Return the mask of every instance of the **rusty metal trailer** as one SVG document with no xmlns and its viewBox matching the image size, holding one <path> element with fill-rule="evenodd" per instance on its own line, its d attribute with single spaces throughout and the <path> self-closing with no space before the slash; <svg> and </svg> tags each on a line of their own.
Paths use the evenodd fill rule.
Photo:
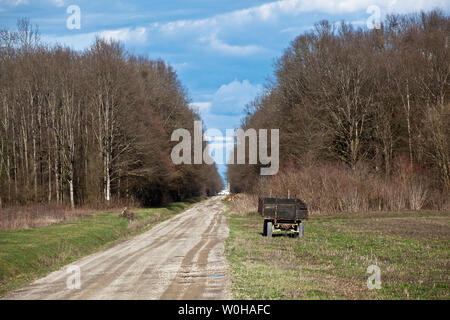
<svg viewBox="0 0 450 320">
<path fill-rule="evenodd" d="M 261 198 L 259 198 L 258 205 L 258 211 L 264 219 L 263 236 L 272 237 L 273 232 L 279 232 L 283 230 L 292 230 L 296 236 L 304 236 L 304 228 L 303 221 L 308 219 L 308 214 L 307 205 L 302 201 L 298 199 Z"/>
</svg>

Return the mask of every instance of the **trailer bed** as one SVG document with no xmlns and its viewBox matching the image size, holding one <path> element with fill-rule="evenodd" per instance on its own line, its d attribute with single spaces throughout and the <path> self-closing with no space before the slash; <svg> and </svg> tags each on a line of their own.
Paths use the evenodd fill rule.
<svg viewBox="0 0 450 320">
<path fill-rule="evenodd" d="M 308 212 L 307 207 L 305 203 L 299 199 L 290 199 L 268 198 L 259 198 L 258 211 L 264 219 L 269 219 L 274 221 L 274 223 L 296 223 L 300 221 L 308 219 Z"/>
</svg>

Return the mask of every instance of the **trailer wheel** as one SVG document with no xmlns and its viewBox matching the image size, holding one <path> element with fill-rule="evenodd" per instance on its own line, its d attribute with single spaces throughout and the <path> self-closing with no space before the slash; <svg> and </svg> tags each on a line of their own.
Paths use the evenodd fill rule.
<svg viewBox="0 0 450 320">
<path fill-rule="evenodd" d="M 299 222 L 298 227 L 298 235 L 299 237 L 303 237 L 304 235 L 304 224 L 301 222 Z"/>
<path fill-rule="evenodd" d="M 267 221 L 266 232 L 267 237 L 270 237 L 268 238 L 272 237 L 273 225 L 272 221 Z"/>
<path fill-rule="evenodd" d="M 264 220 L 263 227 L 263 236 L 267 236 L 267 220 Z"/>
</svg>

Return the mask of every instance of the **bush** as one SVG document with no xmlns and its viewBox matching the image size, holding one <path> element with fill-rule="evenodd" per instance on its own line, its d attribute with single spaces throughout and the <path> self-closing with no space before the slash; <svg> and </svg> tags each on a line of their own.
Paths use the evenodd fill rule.
<svg viewBox="0 0 450 320">
<path fill-rule="evenodd" d="M 237 212 L 254 210 L 257 205 L 257 196 L 286 198 L 287 196 L 300 198 L 307 203 L 311 214 L 346 212 L 362 212 L 382 210 L 390 211 L 432 209 L 448 209 L 448 195 L 442 194 L 438 190 L 434 190 L 427 176 L 419 171 L 415 171 L 399 161 L 395 169 L 394 175 L 389 179 L 384 179 L 377 174 L 362 166 L 354 170 L 338 164 L 323 164 L 306 167 L 293 167 L 281 169 L 277 175 L 272 177 L 264 177 L 260 179 L 251 195 L 246 195 L 238 198 L 235 202 L 235 206 L 239 208 Z"/>
</svg>

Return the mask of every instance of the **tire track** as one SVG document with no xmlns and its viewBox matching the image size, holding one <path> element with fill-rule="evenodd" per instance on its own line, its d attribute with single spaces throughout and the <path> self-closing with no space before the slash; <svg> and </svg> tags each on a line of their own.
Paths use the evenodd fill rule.
<svg viewBox="0 0 450 320">
<path fill-rule="evenodd" d="M 223 210 L 216 210 L 216 213 L 210 224 L 203 234 L 200 242 L 187 253 L 175 278 L 171 284 L 160 298 L 165 299 L 201 299 L 202 297 L 208 275 L 208 257 L 211 249 L 224 240 L 219 238 L 218 233 L 219 230 L 224 223 L 223 214 Z M 193 261 L 196 256 L 198 257 L 197 263 Z"/>
</svg>

